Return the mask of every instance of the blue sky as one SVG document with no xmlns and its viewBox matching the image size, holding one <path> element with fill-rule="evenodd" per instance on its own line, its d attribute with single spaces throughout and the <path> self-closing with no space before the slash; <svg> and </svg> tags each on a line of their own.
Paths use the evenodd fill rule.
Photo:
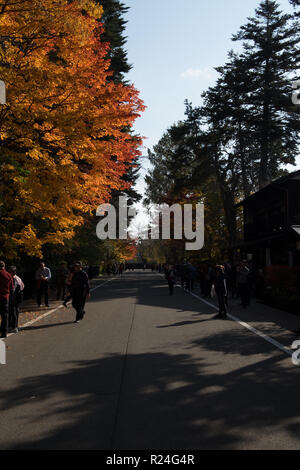
<svg viewBox="0 0 300 470">
<path fill-rule="evenodd" d="M 187 99 L 195 105 L 200 104 L 202 92 L 215 82 L 216 74 L 213 68 L 225 64 L 228 51 L 232 48 L 237 51 L 242 46 L 231 41 L 231 37 L 246 21 L 247 17 L 254 15 L 255 8 L 260 4 L 257 0 L 122 0 L 131 9 L 125 17 L 128 21 L 126 34 L 128 38 L 127 46 L 128 58 L 133 67 L 128 79 L 134 83 L 146 105 L 147 109 L 135 126 L 136 131 L 145 137 L 144 146 L 150 148 L 157 143 L 166 129 L 175 122 L 184 118 L 184 100 Z M 293 11 L 287 0 L 280 0 L 281 10 L 288 12 Z M 144 174 L 148 166 L 146 158 L 143 162 Z M 142 177 L 138 186 L 142 191 L 144 187 Z"/>
</svg>

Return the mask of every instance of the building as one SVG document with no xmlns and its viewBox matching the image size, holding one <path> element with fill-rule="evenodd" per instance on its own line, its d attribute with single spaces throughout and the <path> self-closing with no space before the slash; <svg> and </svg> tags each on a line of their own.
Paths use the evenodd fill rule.
<svg viewBox="0 0 300 470">
<path fill-rule="evenodd" d="M 237 247 L 240 251 L 242 255 L 253 261 L 254 265 L 259 268 L 278 265 L 294 267 L 300 267 L 300 171 L 296 171 L 273 182 L 259 191 L 238 204 L 235 208 L 243 207 L 244 221 L 244 227 L 243 242 Z"/>
</svg>

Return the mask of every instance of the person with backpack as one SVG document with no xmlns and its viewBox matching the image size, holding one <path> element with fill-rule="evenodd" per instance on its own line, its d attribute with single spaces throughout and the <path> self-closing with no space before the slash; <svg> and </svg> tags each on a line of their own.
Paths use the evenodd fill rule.
<svg viewBox="0 0 300 470">
<path fill-rule="evenodd" d="M 17 270 L 15 266 L 11 266 L 8 270 L 12 277 L 13 281 L 13 287 L 10 294 L 9 301 L 9 314 L 8 327 L 10 332 L 16 333 L 18 332 L 19 310 L 19 306 L 22 301 L 22 294 L 24 290 L 24 284 L 21 278 L 16 274 Z"/>
</svg>

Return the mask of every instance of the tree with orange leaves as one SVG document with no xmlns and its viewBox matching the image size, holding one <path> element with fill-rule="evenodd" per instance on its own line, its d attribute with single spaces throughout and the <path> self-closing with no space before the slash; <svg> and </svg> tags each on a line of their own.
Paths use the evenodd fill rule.
<svg viewBox="0 0 300 470">
<path fill-rule="evenodd" d="M 41 256 L 45 246 L 62 244 L 73 237 L 75 228 L 83 223 L 85 214 L 91 213 L 101 203 L 108 201 L 112 190 L 126 189 L 123 177 L 127 170 L 127 165 L 139 155 L 140 139 L 130 134 L 130 128 L 144 108 L 136 90 L 133 86 L 115 83 L 109 79 L 112 73 L 107 55 L 109 44 L 101 42 L 101 28 L 98 23 L 103 10 L 91 0 L 44 0 L 41 7 L 40 0 L 8 0 L 0 4 L 0 78 L 5 81 L 7 88 L 7 105 L 3 106 L 0 113 L 1 176 L 0 181 L 0 240 L 2 255 L 12 259 L 19 249 L 30 256 Z"/>
</svg>

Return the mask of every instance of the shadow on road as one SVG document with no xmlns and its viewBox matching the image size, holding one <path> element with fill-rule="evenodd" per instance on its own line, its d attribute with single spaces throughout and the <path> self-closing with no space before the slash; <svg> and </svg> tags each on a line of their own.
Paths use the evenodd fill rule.
<svg viewBox="0 0 300 470">
<path fill-rule="evenodd" d="M 116 354 L 88 361 L 66 362 L 61 358 L 58 372 L 28 376 L 14 383 L 16 387 L 0 391 L 0 410 L 3 423 L 7 419 L 17 432 L 13 434 L 2 433 L 0 437 L 0 448 L 8 450 L 32 449 L 37 450 L 75 449 L 106 450 L 167 450 L 274 448 L 272 449 L 300 448 L 299 368 L 288 364 L 285 355 L 275 351 L 273 346 L 240 328 L 231 328 L 231 322 L 223 322 L 222 330 L 215 331 L 212 325 L 201 338 L 188 340 L 183 354 L 177 354 L 175 345 L 171 353 L 157 351 L 137 354 Z M 197 316 L 195 322 L 188 319 L 154 327 L 157 334 L 163 333 L 158 328 L 177 328 L 171 333 L 183 331 L 205 321 L 213 325 L 216 312 L 180 290 L 174 297 L 169 297 L 167 288 L 160 278 L 149 275 L 149 280 L 133 274 L 99 289 L 91 302 L 135 296 L 139 304 L 190 312 L 189 318 Z M 69 324 L 67 322 L 28 328 L 32 329 Z M 162 314 L 158 308 L 158 319 Z"/>
<path fill-rule="evenodd" d="M 163 276 L 149 272 L 143 272 L 127 273 L 110 284 L 108 288 L 96 291 L 99 293 L 93 298 L 92 296 L 91 302 L 98 302 L 100 299 L 104 301 L 107 300 L 125 298 L 136 296 L 138 305 L 175 309 L 178 312 L 194 312 L 194 316 L 205 314 L 214 316 L 218 311 L 218 306 L 214 308 L 194 297 L 184 290 L 180 288 L 174 289 L 174 296 L 169 296 L 167 283 Z M 270 327 L 272 332 L 275 326 L 275 334 L 280 333 L 279 341 L 285 344 L 291 344 L 295 339 L 295 329 L 299 327 L 299 320 L 297 316 L 293 315 L 289 315 L 272 309 L 257 303 L 253 303 L 249 308 L 240 310 L 239 300 L 235 300 L 229 299 L 229 312 L 243 321 L 250 324 L 259 323 L 259 330 L 263 333 L 270 335 Z M 217 301 L 214 299 L 203 299 L 214 305 Z M 201 299 L 202 297 L 197 286 L 195 291 Z M 285 334 L 281 333 L 285 330 Z"/>
<path fill-rule="evenodd" d="M 145 449 L 223 449 L 246 448 L 254 446 L 263 448 L 266 438 L 270 448 L 272 441 L 271 431 L 280 428 L 297 440 L 299 436 L 299 369 L 283 367 L 281 355 L 262 360 L 254 364 L 227 372 L 208 370 L 203 361 L 188 355 L 150 353 L 146 354 L 129 355 L 124 362 L 124 356 L 116 355 L 97 360 L 64 364 L 68 369 L 64 372 L 29 377 L 21 381 L 12 391 L 0 393 L 1 412 L 14 411 L 20 427 L 24 418 L 27 425 L 18 441 L 8 442 L 1 436 L 1 449 L 115 449 L 122 450 Z M 39 429 L 38 438 L 30 435 L 31 430 Z M 34 407 L 43 408 L 43 413 L 34 413 Z M 213 337 L 207 346 L 212 349 Z M 35 393 L 34 402 L 28 399 Z M 43 423 L 47 423 L 47 430 L 43 430 Z M 123 386 L 120 395 L 120 382 Z"/>
<path fill-rule="evenodd" d="M 103 289 L 99 288 L 93 293 L 89 302 L 94 303 L 94 302 L 123 299 L 133 297 L 137 297 L 137 303 L 140 305 L 148 305 L 152 307 L 157 307 L 174 309 L 179 312 L 196 312 L 200 314 L 203 312 L 215 314 L 217 310 L 200 303 L 199 300 L 193 297 L 188 293 L 183 290 L 178 288 L 174 290 L 174 296 L 169 296 L 168 286 L 164 278 L 156 274 L 140 272 L 142 273 L 128 273 L 116 279 L 111 283 L 105 286 Z"/>
</svg>

